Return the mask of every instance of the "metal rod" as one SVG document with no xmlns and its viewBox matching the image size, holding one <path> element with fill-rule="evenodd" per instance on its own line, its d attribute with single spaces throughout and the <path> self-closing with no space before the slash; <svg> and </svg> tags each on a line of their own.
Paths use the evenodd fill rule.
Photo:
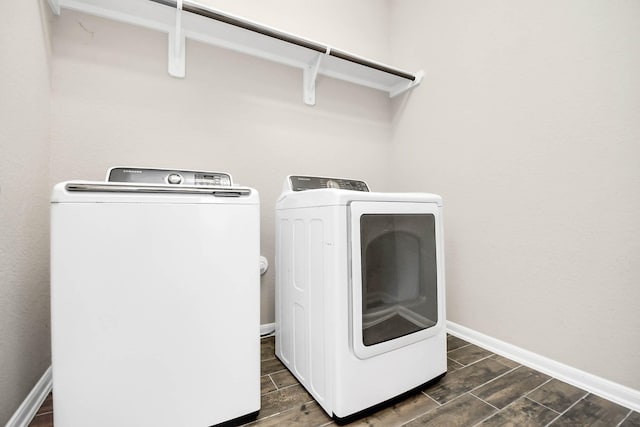
<svg viewBox="0 0 640 427">
<path fill-rule="evenodd" d="M 183 2 L 182 10 L 188 12 L 241 28 L 257 33 L 273 38 L 323 53 L 328 52 L 325 46 L 303 39 L 292 36 L 286 33 L 282 32 L 263 26 L 249 22 L 227 15 L 187 2 Z M 177 2 L 170 0 L 149 0 L 154 2 L 173 7 L 177 7 Z"/>
<path fill-rule="evenodd" d="M 185 1 L 183 3 L 182 10 L 257 33 L 299 46 L 306 48 L 344 60 L 400 77 L 411 81 L 415 81 L 416 77 L 411 73 L 382 64 L 331 48 L 327 46 L 275 30 L 271 28 L 240 19 Z M 177 7 L 177 1 L 173 0 L 149 0 L 157 3 L 172 7 Z"/>
<path fill-rule="evenodd" d="M 384 72 L 395 75 L 399 77 L 413 81 L 415 81 L 416 76 L 408 72 L 390 67 L 376 62 L 352 55 L 348 53 L 337 50 L 332 48 L 329 53 L 329 55 L 338 58 Z"/>
</svg>

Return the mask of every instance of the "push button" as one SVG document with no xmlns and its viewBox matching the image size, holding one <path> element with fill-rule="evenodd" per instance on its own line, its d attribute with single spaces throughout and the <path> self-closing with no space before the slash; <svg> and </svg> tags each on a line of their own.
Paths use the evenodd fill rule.
<svg viewBox="0 0 640 427">
<path fill-rule="evenodd" d="M 173 173 L 168 175 L 167 179 L 167 183 L 176 185 L 181 183 L 182 181 L 183 180 L 181 175 L 176 173 Z"/>
</svg>

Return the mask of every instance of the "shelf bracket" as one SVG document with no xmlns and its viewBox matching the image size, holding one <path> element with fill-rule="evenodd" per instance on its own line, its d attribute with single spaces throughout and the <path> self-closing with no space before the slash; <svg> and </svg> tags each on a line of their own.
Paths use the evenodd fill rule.
<svg viewBox="0 0 640 427">
<path fill-rule="evenodd" d="M 316 58 L 312 63 L 307 65 L 303 70 L 303 97 L 305 104 L 312 106 L 315 105 L 315 98 L 316 80 L 323 56 L 328 53 L 319 53 Z"/>
<path fill-rule="evenodd" d="M 60 4 L 59 0 L 48 0 L 48 3 L 54 15 L 59 16 L 61 12 L 60 8 Z"/>
<path fill-rule="evenodd" d="M 419 85 L 422 81 L 425 75 L 424 71 L 420 69 L 415 75 L 415 80 L 407 82 L 401 82 L 392 87 L 389 93 L 389 97 L 392 98 L 397 96 Z"/>
<path fill-rule="evenodd" d="M 175 29 L 169 31 L 168 36 L 168 71 L 171 76 L 179 78 L 185 78 L 186 51 L 185 53 L 186 38 L 182 26 L 182 0 L 177 0 L 176 11 Z"/>
</svg>

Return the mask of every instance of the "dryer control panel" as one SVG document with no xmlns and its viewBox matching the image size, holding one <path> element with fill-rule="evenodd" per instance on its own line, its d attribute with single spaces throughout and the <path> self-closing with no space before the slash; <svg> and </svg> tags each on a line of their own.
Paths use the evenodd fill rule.
<svg viewBox="0 0 640 427">
<path fill-rule="evenodd" d="M 329 188 L 368 192 L 370 191 L 367 184 L 363 181 L 339 178 L 318 177 L 308 176 L 290 176 L 289 181 L 290 187 L 292 191 L 303 191 L 313 189 L 325 189 Z"/>
<path fill-rule="evenodd" d="M 162 169 L 123 167 L 115 167 L 110 169 L 107 174 L 107 182 L 114 182 L 140 183 L 149 184 L 162 184 L 177 185 L 200 186 L 232 187 L 232 180 L 229 174 L 221 172 L 190 171 L 180 170 Z"/>
</svg>

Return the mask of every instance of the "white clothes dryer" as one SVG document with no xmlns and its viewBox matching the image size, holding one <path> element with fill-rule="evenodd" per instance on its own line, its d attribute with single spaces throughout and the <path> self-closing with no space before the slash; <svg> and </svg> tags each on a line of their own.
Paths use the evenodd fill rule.
<svg viewBox="0 0 640 427">
<path fill-rule="evenodd" d="M 307 176 L 288 176 L 276 208 L 276 355 L 331 417 L 340 423 L 350 422 L 446 375 L 446 348 L 444 257 L 443 245 L 442 200 L 438 195 L 422 193 L 390 193 L 370 192 L 365 181 Z"/>
<path fill-rule="evenodd" d="M 109 173 L 110 182 L 65 181 L 54 186 L 51 209 L 51 285 L 52 357 L 55 425 L 64 427 L 163 426 L 205 426 L 253 418 L 260 410 L 259 253 L 259 197 L 253 188 L 232 186 L 231 177 L 226 173 L 130 168 L 114 168 Z"/>
</svg>

